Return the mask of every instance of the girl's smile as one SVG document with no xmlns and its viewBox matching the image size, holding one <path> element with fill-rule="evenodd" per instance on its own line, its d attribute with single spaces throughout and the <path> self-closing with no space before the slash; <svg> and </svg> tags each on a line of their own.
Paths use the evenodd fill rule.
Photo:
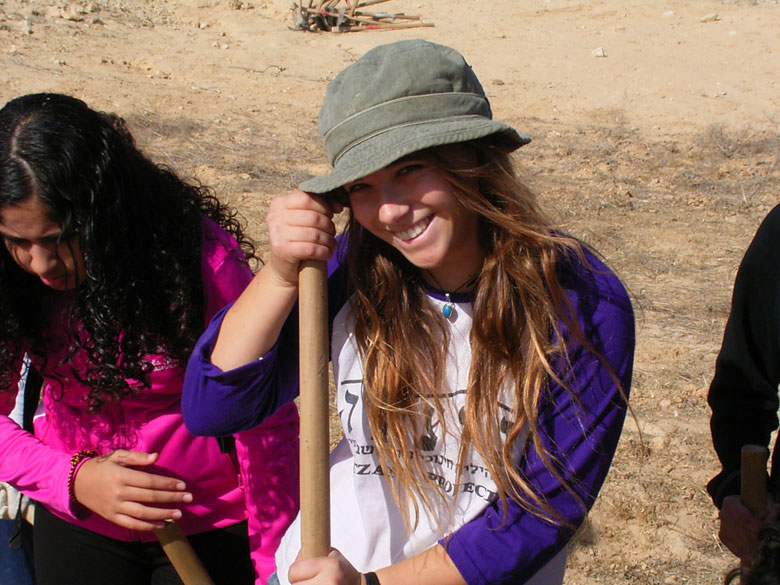
<svg viewBox="0 0 780 585">
<path fill-rule="evenodd" d="M 413 239 L 425 231 L 427 227 L 431 222 L 432 218 L 428 216 L 408 230 L 396 233 L 396 237 L 397 237 L 403 241 L 408 241 Z"/>
<path fill-rule="evenodd" d="M 63 240 L 61 227 L 51 219 L 51 209 L 37 197 L 33 195 L 19 205 L 10 205 L 0 209 L 0 234 L 9 253 L 16 263 L 25 271 L 39 278 L 44 285 L 55 290 L 70 290 L 76 287 L 77 282 L 83 281 L 86 273 L 77 236 L 73 237 L 69 240 Z"/>
<path fill-rule="evenodd" d="M 345 186 L 355 219 L 372 234 L 396 248 L 413 264 L 419 268 L 431 271 L 438 282 L 445 288 L 458 286 L 469 276 L 479 272 L 484 255 L 479 244 L 477 216 L 463 207 L 456 198 L 451 184 L 435 166 L 421 158 L 404 159 Z"/>
</svg>

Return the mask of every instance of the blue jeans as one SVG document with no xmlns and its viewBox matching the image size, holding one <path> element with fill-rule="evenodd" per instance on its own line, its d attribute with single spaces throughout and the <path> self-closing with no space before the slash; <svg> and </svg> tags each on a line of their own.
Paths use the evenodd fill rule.
<svg viewBox="0 0 780 585">
<path fill-rule="evenodd" d="M 0 585 L 35 585 L 34 577 L 32 569 L 32 558 L 31 541 L 29 537 L 29 526 L 25 526 L 25 532 L 20 538 L 22 544 L 21 548 L 11 549 L 8 542 L 14 531 L 14 520 L 0 520 Z"/>
<path fill-rule="evenodd" d="M 280 585 L 280 583 L 276 572 L 274 572 L 269 578 L 267 584 L 268 585 Z"/>
</svg>

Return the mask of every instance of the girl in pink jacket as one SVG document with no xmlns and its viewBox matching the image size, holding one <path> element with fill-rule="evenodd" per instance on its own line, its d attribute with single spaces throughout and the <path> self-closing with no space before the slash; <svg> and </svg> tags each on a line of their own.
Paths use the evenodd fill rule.
<svg viewBox="0 0 780 585">
<path fill-rule="evenodd" d="M 252 277 L 247 258 L 255 255 L 233 214 L 206 189 L 186 184 L 170 171 L 149 161 L 136 147 L 121 118 L 93 111 L 77 99 L 55 93 L 17 97 L 0 110 L 0 297 L 0 416 L 10 413 L 23 355 L 27 354 L 44 379 L 42 402 L 45 416 L 36 419 L 34 437 L 6 416 L 0 417 L 0 478 L 37 501 L 34 535 L 36 574 L 39 585 L 178 583 L 178 578 L 153 534 L 167 520 L 177 521 L 217 584 L 264 583 L 273 568 L 273 551 L 297 507 L 297 413 L 292 403 L 281 407 L 266 425 L 235 436 L 235 443 L 191 436 L 183 426 L 180 399 L 185 362 L 206 322 L 223 306 L 235 299 Z M 250 486 L 253 499 L 246 503 L 244 486 Z"/>
</svg>

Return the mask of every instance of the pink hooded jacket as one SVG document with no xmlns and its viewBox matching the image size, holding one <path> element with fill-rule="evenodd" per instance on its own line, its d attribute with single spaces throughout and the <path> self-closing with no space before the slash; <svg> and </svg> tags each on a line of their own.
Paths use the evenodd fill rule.
<svg viewBox="0 0 780 585">
<path fill-rule="evenodd" d="M 79 526 L 116 539 L 150 541 L 155 538 L 152 532 L 137 532 L 120 527 L 81 506 L 70 504 L 67 481 L 71 456 L 79 450 L 93 449 L 104 455 L 118 448 L 160 453 L 157 463 L 143 470 L 183 479 L 194 496 L 191 504 L 183 504 L 180 525 L 186 535 L 226 526 L 248 519 L 252 557 L 260 583 L 265 583 L 275 567 L 273 556 L 281 537 L 298 510 L 298 413 L 293 403 L 284 406 L 270 419 L 254 429 L 237 434 L 235 454 L 222 454 L 216 439 L 192 436 L 184 427 L 181 411 L 181 389 L 186 364 L 175 363 L 162 353 L 146 357 L 153 364 L 149 388 L 141 389 L 117 403 L 106 404 L 98 413 L 88 414 L 85 399 L 89 388 L 74 378 L 69 366 L 58 365 L 69 349 L 65 330 L 52 330 L 55 347 L 45 362 L 37 355 L 31 359 L 44 377 L 43 402 L 45 416 L 36 418 L 34 436 L 26 432 L 7 416 L 14 406 L 14 392 L 0 392 L 0 478 L 42 504 L 56 515 Z M 202 264 L 205 301 L 205 322 L 240 294 L 253 276 L 236 241 L 209 218 L 203 221 Z M 52 308 L 52 324 L 65 308 L 65 303 Z M 77 364 L 85 358 L 76 354 L 73 361 Z"/>
</svg>

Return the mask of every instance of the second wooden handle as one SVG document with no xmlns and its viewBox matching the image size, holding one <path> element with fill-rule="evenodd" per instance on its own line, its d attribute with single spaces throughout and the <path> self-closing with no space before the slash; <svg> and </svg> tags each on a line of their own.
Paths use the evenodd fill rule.
<svg viewBox="0 0 780 585">
<path fill-rule="evenodd" d="M 184 585 L 215 585 L 188 540 L 175 521 L 167 521 L 164 528 L 155 531 L 155 534 L 162 545 L 163 549 Z"/>
<path fill-rule="evenodd" d="M 744 445 L 741 452 L 741 501 L 751 512 L 754 516 L 761 518 L 766 510 L 767 484 L 767 468 L 768 450 L 765 446 L 753 445 Z"/>
</svg>

